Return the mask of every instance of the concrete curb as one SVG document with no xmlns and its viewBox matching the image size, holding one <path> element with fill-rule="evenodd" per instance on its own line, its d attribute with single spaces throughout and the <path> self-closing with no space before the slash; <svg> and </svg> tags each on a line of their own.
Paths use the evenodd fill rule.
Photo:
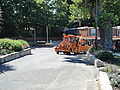
<svg viewBox="0 0 120 90">
<path fill-rule="evenodd" d="M 100 71 L 100 68 L 99 70 L 98 77 L 100 88 L 100 90 L 113 90 L 111 84 L 110 86 L 110 81 L 108 75 L 107 77 L 107 73 Z M 87 60 L 91 62 L 93 64 L 94 64 L 95 67 L 104 67 L 104 65 L 105 67 L 104 62 L 97 58 L 93 55 L 89 53 L 87 53 Z"/>
<path fill-rule="evenodd" d="M 107 73 L 100 71 L 99 72 L 99 79 L 98 77 L 99 80 L 100 90 L 113 90 L 111 84 L 110 86 L 110 81 L 107 75 Z"/>
<path fill-rule="evenodd" d="M 85 54 L 87 55 L 87 60 L 91 62 L 93 64 L 94 64 L 95 67 L 104 67 L 104 65 L 105 67 L 104 62 L 97 58 L 93 55 L 89 53 Z"/>
<path fill-rule="evenodd" d="M 26 49 L 22 50 L 24 51 L 16 52 L 9 54 L 1 56 L 0 57 L 0 64 L 10 61 L 14 59 L 16 59 L 26 55 L 30 55 L 31 53 L 31 48 Z"/>
</svg>

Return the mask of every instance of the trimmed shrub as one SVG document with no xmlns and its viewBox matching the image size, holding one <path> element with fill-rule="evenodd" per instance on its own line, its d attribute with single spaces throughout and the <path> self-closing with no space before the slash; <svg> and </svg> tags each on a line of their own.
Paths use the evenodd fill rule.
<svg viewBox="0 0 120 90">
<path fill-rule="evenodd" d="M 94 44 L 93 46 L 91 46 L 88 50 L 88 52 L 94 55 L 96 51 L 96 48 Z M 104 49 L 99 43 L 97 46 L 97 51 L 104 50 Z"/>
<path fill-rule="evenodd" d="M 114 59 L 114 56 L 112 52 L 107 50 L 99 50 L 101 51 L 97 51 L 95 52 L 95 56 L 99 59 L 103 61 L 108 61 L 108 62 Z"/>
<path fill-rule="evenodd" d="M 23 50 L 22 45 L 21 43 L 16 40 L 8 39 L 0 39 L 0 47 L 1 49 L 5 49 L 9 50 L 18 51 Z"/>
<path fill-rule="evenodd" d="M 27 41 L 23 40 L 16 40 L 22 44 L 22 48 L 25 49 L 29 47 L 30 47 L 30 46 Z"/>
<path fill-rule="evenodd" d="M 24 49 L 22 46 L 22 43 L 18 42 L 17 40 L 13 40 L 13 44 L 12 49 L 15 51 L 20 51 Z"/>
<path fill-rule="evenodd" d="M 13 52 L 20 51 L 29 47 L 29 45 L 26 41 L 22 40 L 18 40 L 6 39 L 0 39 L 0 54 L 2 55 L 7 54 Z"/>
<path fill-rule="evenodd" d="M 0 55 L 4 55 L 9 54 L 15 51 L 12 50 L 2 49 L 0 51 Z"/>
</svg>

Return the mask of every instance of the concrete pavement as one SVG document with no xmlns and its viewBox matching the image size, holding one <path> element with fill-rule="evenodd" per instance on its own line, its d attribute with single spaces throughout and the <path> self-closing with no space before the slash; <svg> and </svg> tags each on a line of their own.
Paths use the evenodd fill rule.
<svg viewBox="0 0 120 90">
<path fill-rule="evenodd" d="M 62 54 L 58 55 L 55 53 L 53 48 L 36 48 L 32 49 L 32 55 L 25 56 L 23 57 L 12 61 L 1 65 L 0 68 L 0 90 L 99 90 L 99 86 L 97 80 L 96 82 L 97 73 L 97 69 L 88 62 L 84 60 L 86 58 L 85 55 L 64 55 Z"/>
</svg>

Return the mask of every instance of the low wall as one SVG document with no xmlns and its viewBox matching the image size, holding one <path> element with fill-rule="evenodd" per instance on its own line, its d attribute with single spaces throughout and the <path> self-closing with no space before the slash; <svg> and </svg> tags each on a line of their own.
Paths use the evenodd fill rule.
<svg viewBox="0 0 120 90">
<path fill-rule="evenodd" d="M 22 50 L 24 51 L 16 52 L 9 54 L 1 56 L 0 57 L 0 64 L 13 60 L 26 55 L 30 55 L 31 53 L 31 48 L 26 49 Z"/>
<path fill-rule="evenodd" d="M 111 84 L 110 86 L 110 81 L 108 77 L 106 72 L 104 72 L 100 71 L 100 68 L 99 68 L 98 81 L 99 79 L 100 90 L 113 90 Z M 93 64 L 94 64 L 95 67 L 102 67 L 106 66 L 104 64 L 104 62 L 97 58 L 93 55 L 87 52 L 87 60 L 91 62 Z"/>
</svg>

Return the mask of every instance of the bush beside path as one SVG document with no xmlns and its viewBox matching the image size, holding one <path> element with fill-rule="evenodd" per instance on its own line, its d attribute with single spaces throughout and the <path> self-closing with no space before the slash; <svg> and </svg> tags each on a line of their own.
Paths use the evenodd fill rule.
<svg viewBox="0 0 120 90">
<path fill-rule="evenodd" d="M 18 40 L 6 39 L 0 39 L 0 55 L 11 54 L 9 53 L 21 51 L 24 49 L 28 48 L 29 46 L 29 45 L 26 41 L 22 40 Z"/>
</svg>

